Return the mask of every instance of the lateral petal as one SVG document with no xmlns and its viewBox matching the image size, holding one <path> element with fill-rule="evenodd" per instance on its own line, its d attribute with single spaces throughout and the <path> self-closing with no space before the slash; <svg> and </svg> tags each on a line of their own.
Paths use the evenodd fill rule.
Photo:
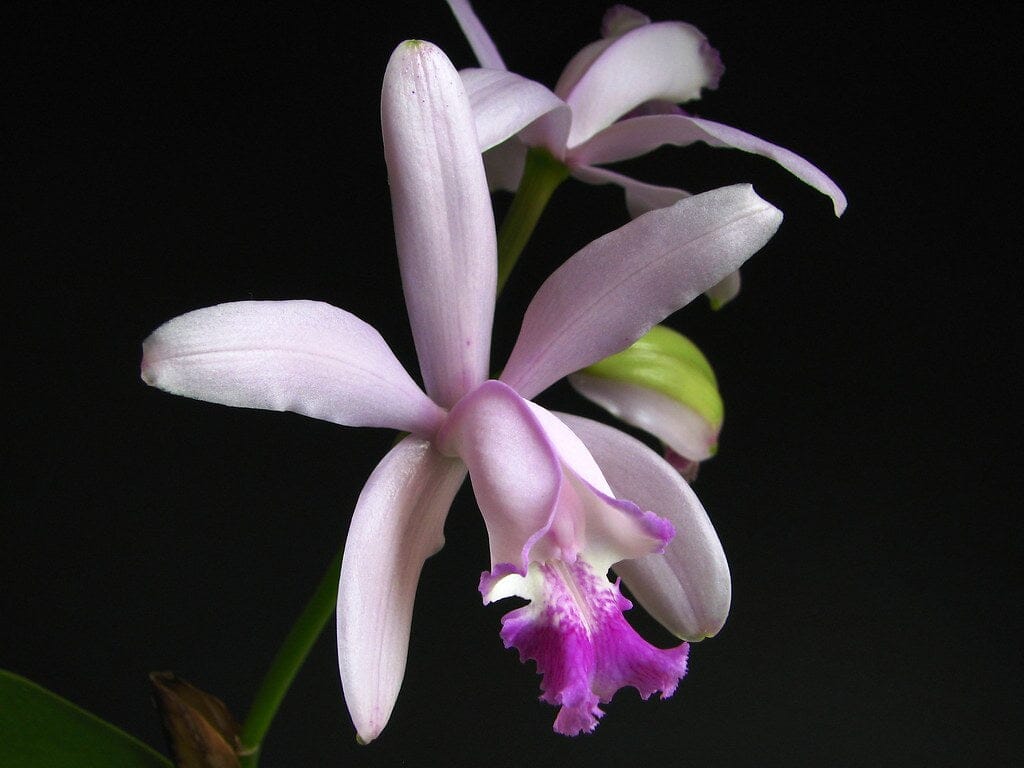
<svg viewBox="0 0 1024 768">
<path fill-rule="evenodd" d="M 366 743 L 376 738 L 388 722 L 404 676 L 415 592 L 424 561 L 443 546 L 443 525 L 453 499 L 465 476 L 465 467 L 459 460 L 442 456 L 426 441 L 409 435 L 392 449 L 374 470 L 361 493 L 352 518 L 343 556 L 338 598 L 337 619 L 339 668 L 346 702 L 360 740 Z"/>
<path fill-rule="evenodd" d="M 488 150 L 536 122 L 530 129 L 527 143 L 532 146 L 544 146 L 556 157 L 562 157 L 572 115 L 567 105 L 547 88 L 539 83 L 509 72 L 490 69 L 464 69 L 459 72 L 468 95 L 475 122 L 475 126 L 481 152 Z"/>
<path fill-rule="evenodd" d="M 612 427 L 580 417 L 559 413 L 559 417 L 579 436 L 596 460 L 615 493 L 633 499 L 644 508 L 663 516 L 675 526 L 676 534 L 667 546 L 663 555 L 652 555 L 618 563 L 613 567 L 642 606 L 671 632 L 682 639 L 697 640 L 717 634 L 727 618 L 731 601 L 731 579 L 727 562 L 719 539 L 703 506 L 690 487 L 671 466 L 641 442 Z"/>
<path fill-rule="evenodd" d="M 734 185 L 687 198 L 670 207 L 651 212 L 588 245 L 562 265 L 540 288 L 525 314 L 520 334 L 501 379 L 524 397 L 530 399 L 557 380 L 621 350 L 638 339 L 654 325 L 721 280 L 766 243 L 781 222 L 782 213 L 756 195 L 750 185 Z"/>
<path fill-rule="evenodd" d="M 845 195 L 834 181 L 810 162 L 791 151 L 734 128 L 711 121 L 680 114 L 661 114 L 630 118 L 610 125 L 583 144 L 572 149 L 568 163 L 587 165 L 615 162 L 643 155 L 665 144 L 682 146 L 702 141 L 711 146 L 733 148 L 765 157 L 776 162 L 806 184 L 831 198 L 836 216 L 841 215 L 847 204 Z"/>
<path fill-rule="evenodd" d="M 655 552 L 661 552 L 674 535 L 674 526 L 653 512 L 640 507 L 628 496 L 616 498 L 599 466 L 579 437 L 552 413 L 534 403 L 528 403 L 554 446 L 569 484 L 563 489 L 561 517 L 573 518 L 578 530 L 573 535 L 585 540 L 585 557 L 599 572 L 604 573 L 618 560 L 640 557 Z M 564 514 L 571 507 L 574 514 Z"/>
<path fill-rule="evenodd" d="M 683 102 L 699 98 L 702 88 L 715 88 L 722 71 L 720 59 L 703 34 L 693 26 L 682 22 L 659 22 L 637 27 L 612 40 L 589 64 L 584 73 L 567 89 L 568 79 L 559 83 L 556 93 L 568 103 L 573 113 L 573 123 L 568 142 L 570 148 L 577 146 L 640 104 L 654 99 Z M 574 67 L 571 61 L 566 72 Z"/>
<path fill-rule="evenodd" d="M 437 436 L 436 446 L 447 455 L 458 455 L 468 467 L 474 492 L 488 531 L 492 568 L 525 574 L 533 547 L 548 531 L 553 521 L 563 484 L 562 470 L 554 447 L 528 403 L 507 386 L 497 381 L 488 381 L 461 400 L 453 409 Z"/>
<path fill-rule="evenodd" d="M 462 395 L 487 378 L 491 330 L 496 288 L 496 238 L 492 209 L 469 102 L 457 72 L 440 49 L 429 43 L 411 40 L 399 46 L 391 57 L 384 79 L 381 110 L 384 142 L 393 209 L 397 247 L 407 307 L 426 391 L 440 406 L 451 407 Z"/>
<path fill-rule="evenodd" d="M 160 326 L 143 342 L 142 377 L 147 384 L 175 394 L 232 406 L 292 412 L 348 426 L 388 427 L 424 435 L 433 434 L 445 413 L 422 393 L 376 330 L 350 313 L 322 302 L 302 301 L 248 301 L 222 304 L 186 313 Z"/>
</svg>

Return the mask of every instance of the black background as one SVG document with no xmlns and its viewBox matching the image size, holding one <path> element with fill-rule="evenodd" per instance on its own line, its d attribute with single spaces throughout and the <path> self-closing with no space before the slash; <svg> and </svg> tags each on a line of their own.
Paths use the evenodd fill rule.
<svg viewBox="0 0 1024 768">
<path fill-rule="evenodd" d="M 620 691 L 595 735 L 571 740 L 550 733 L 555 710 L 536 701 L 538 679 L 496 636 L 504 606 L 481 607 L 475 584 L 486 563 L 486 538 L 471 496 L 464 488 L 448 521 L 448 546 L 427 564 L 419 592 L 406 680 L 390 724 L 376 744 L 359 748 L 340 693 L 332 629 L 321 638 L 267 737 L 263 765 L 317 765 L 528 764 L 857 765 L 1020 765 L 1020 492 L 1014 360 L 1021 249 L 1018 118 L 1011 116 L 1020 59 L 1010 35 L 1009 5 L 924 15 L 878 3 L 802 6 L 718 2 L 647 2 L 656 20 L 683 18 L 702 28 L 728 67 L 720 87 L 691 110 L 790 147 L 830 172 L 851 199 L 838 221 L 825 199 L 763 159 L 707 147 L 667 150 L 624 166 L 640 178 L 698 190 L 746 180 L 787 214 L 778 236 L 744 268 L 744 292 L 720 314 L 699 301 L 670 320 L 706 350 L 719 375 L 728 413 L 720 451 L 695 484 L 723 539 L 734 575 L 734 609 L 721 635 L 691 649 L 691 672 L 670 701 L 641 703 L 633 691 Z M 145 673 L 170 668 L 218 695 L 242 717 L 266 665 L 344 535 L 360 486 L 394 438 L 384 431 L 350 430 L 288 414 L 236 410 L 168 396 L 138 381 L 139 342 L 160 323 L 189 309 L 245 298 L 315 298 L 346 308 L 376 326 L 411 370 L 415 363 L 399 287 L 379 131 L 379 86 L 390 51 L 405 37 L 433 40 L 461 67 L 475 63 L 444 3 L 311 10 L 279 4 L 191 11 L 118 2 L 59 13 L 36 6 L 7 12 L 2 34 L 5 99 L 4 348 L 7 433 L 0 552 L 0 665 L 30 677 L 162 749 Z M 499 309 L 495 361 L 507 355 L 525 302 L 556 263 L 626 218 L 619 191 L 568 182 L 557 193 Z M 512 69 L 551 85 L 571 54 L 596 37 L 603 3 L 481 3 L 477 7 Z M 596 415 L 562 384 L 539 398 L 542 403 Z M 637 611 L 636 624 L 658 643 L 670 640 Z"/>
</svg>

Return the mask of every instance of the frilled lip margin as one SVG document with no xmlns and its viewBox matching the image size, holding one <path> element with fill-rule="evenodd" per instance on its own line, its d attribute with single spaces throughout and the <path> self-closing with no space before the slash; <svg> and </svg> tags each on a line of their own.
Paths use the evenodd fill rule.
<svg viewBox="0 0 1024 768">
<path fill-rule="evenodd" d="M 671 696 L 687 670 L 688 642 L 667 650 L 658 649 L 642 639 L 622 616 L 633 605 L 620 592 L 618 583 L 611 583 L 581 558 L 572 563 L 558 561 L 532 565 L 523 592 L 532 602 L 503 616 L 501 636 L 506 647 L 518 649 L 521 661 L 534 660 L 541 678 L 541 700 L 560 707 L 554 726 L 555 732 L 571 736 L 594 730 L 604 711 L 597 705 L 609 702 L 619 688 L 634 686 L 644 700 L 660 690 L 662 699 Z"/>
</svg>

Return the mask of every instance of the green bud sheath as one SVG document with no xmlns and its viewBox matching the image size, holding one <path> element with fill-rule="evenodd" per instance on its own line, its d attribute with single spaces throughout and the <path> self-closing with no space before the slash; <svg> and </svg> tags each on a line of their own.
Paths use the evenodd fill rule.
<svg viewBox="0 0 1024 768">
<path fill-rule="evenodd" d="M 724 416 L 724 405 L 719 392 L 716 378 L 709 362 L 693 342 L 681 334 L 665 326 L 656 325 L 643 337 L 626 349 L 582 370 L 582 374 L 647 388 L 667 396 L 696 412 L 717 431 L 721 427 Z"/>
</svg>

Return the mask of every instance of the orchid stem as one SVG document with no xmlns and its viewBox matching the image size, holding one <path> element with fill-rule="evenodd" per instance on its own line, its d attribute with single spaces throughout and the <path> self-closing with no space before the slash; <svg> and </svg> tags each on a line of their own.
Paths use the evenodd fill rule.
<svg viewBox="0 0 1024 768">
<path fill-rule="evenodd" d="M 286 693 L 313 646 L 336 608 L 337 595 L 343 550 L 339 550 L 298 619 L 289 632 L 277 653 L 254 699 L 243 727 L 241 736 L 242 750 L 240 761 L 242 768 L 256 768 L 263 739 Z"/>
<path fill-rule="evenodd" d="M 546 150 L 532 147 L 527 153 L 523 175 L 511 205 L 503 220 L 497 235 L 498 265 L 497 291 L 500 295 L 520 255 L 530 238 L 543 211 L 555 190 L 569 176 L 569 170 L 564 164 L 556 159 Z"/>
</svg>

